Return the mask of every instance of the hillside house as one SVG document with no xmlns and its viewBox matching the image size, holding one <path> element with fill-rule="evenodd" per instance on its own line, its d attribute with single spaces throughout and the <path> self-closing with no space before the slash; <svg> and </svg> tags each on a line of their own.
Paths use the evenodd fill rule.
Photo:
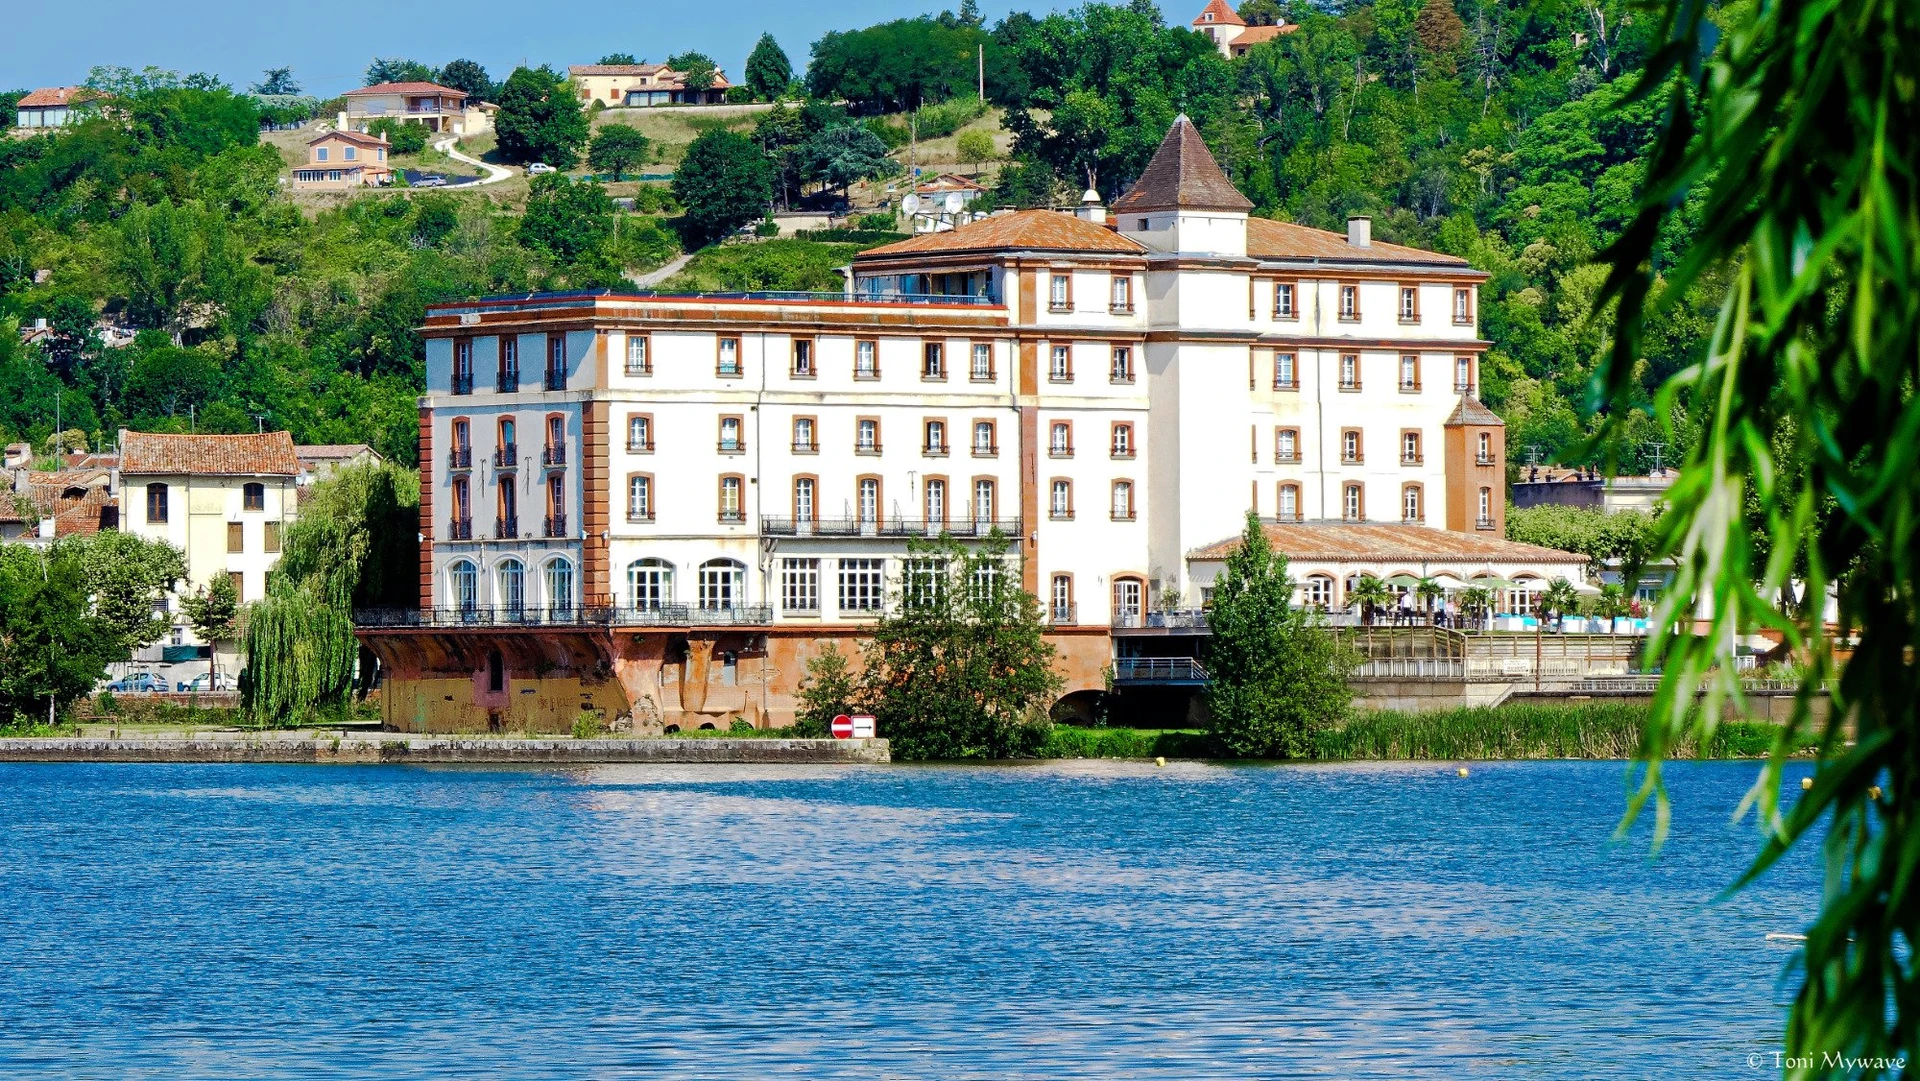
<svg viewBox="0 0 1920 1081">
<path fill-rule="evenodd" d="M 342 190 L 359 187 L 388 185 L 394 174 L 387 161 L 389 146 L 384 138 L 347 130 L 326 132 L 311 139 L 307 145 L 308 163 L 292 172 L 294 186 L 308 190 Z"/>
<path fill-rule="evenodd" d="M 568 72 L 583 105 L 590 106 L 597 102 L 607 107 L 640 107 L 673 104 L 718 104 L 724 102 L 727 89 L 731 86 L 722 72 L 716 70 L 712 85 L 703 89 L 688 89 L 685 84 L 685 74 L 660 64 L 595 64 L 569 66 Z"/>
</svg>

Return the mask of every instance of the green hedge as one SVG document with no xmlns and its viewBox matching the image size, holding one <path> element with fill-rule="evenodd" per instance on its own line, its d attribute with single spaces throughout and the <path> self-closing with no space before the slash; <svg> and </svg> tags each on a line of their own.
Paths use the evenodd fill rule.
<svg viewBox="0 0 1920 1081">
<path fill-rule="evenodd" d="M 1358 714 L 1344 726 L 1318 734 L 1313 757 L 1328 760 L 1357 759 L 1628 759 L 1637 752 L 1649 709 L 1641 704 L 1587 702 L 1564 704 L 1518 703 L 1417 713 L 1373 711 Z M 1673 758 L 1724 758 L 1763 755 L 1770 750 L 1777 726 L 1768 723 L 1724 722 L 1703 754 L 1691 741 L 1674 749 Z M 1806 752 L 1815 742 L 1807 738 L 1796 751 Z"/>
</svg>

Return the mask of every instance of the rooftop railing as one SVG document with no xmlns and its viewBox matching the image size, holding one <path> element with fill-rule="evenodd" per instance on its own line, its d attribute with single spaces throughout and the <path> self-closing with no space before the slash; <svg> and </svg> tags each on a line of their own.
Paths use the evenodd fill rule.
<svg viewBox="0 0 1920 1081">
<path fill-rule="evenodd" d="M 986 537 L 996 529 L 1009 538 L 1022 536 L 1022 520 L 1018 518 L 947 522 L 929 522 L 920 518 L 897 517 L 887 518 L 831 517 L 811 519 L 796 519 L 792 517 L 761 516 L 761 535 L 804 537 L 812 536 L 833 537 L 938 537 L 944 533 L 957 537 Z"/>
<path fill-rule="evenodd" d="M 579 607 L 477 606 L 444 606 L 410 609 L 363 609 L 354 611 L 354 623 L 361 628 L 421 628 L 434 629 L 542 627 L 677 626 L 712 626 L 765 625 L 772 621 L 771 605 L 702 606 L 698 605 L 664 605 L 645 608 Z"/>
</svg>

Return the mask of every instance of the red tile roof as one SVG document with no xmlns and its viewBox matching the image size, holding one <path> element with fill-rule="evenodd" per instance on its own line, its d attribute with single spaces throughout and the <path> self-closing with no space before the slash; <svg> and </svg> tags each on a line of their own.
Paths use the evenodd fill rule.
<svg viewBox="0 0 1920 1081">
<path fill-rule="evenodd" d="M 1211 0 L 1199 15 L 1193 21 L 1191 26 L 1216 25 L 1231 25 L 1246 26 L 1245 21 L 1223 0 Z M 1206 17 L 1209 13 L 1213 16 L 1210 21 Z"/>
<path fill-rule="evenodd" d="M 1315 259 L 1403 263 L 1414 262 L 1450 265 L 1465 269 L 1468 265 L 1464 259 L 1419 249 L 1376 241 L 1365 247 L 1348 244 L 1346 234 L 1252 216 L 1248 221 L 1247 243 L 1249 256 L 1258 259 Z"/>
<path fill-rule="evenodd" d="M 1459 426 L 1468 425 L 1504 427 L 1504 422 L 1500 417 L 1478 400 L 1463 393 L 1456 408 L 1444 423 L 1444 426 Z"/>
<path fill-rule="evenodd" d="M 985 251 L 1017 251 L 1021 250 L 1145 254 L 1146 248 L 1106 227 L 1082 220 L 1072 214 L 1050 210 L 1027 210 L 989 216 L 951 230 L 923 234 L 864 251 L 855 257 L 855 262 L 898 255 Z"/>
<path fill-rule="evenodd" d="M 1165 209 L 1195 209 L 1246 212 L 1254 205 L 1236 189 L 1224 173 L 1189 119 L 1182 113 L 1176 119 L 1138 179 L 1113 205 L 1114 212 L 1125 213 Z"/>
<path fill-rule="evenodd" d="M 587 65 L 569 65 L 568 70 L 569 75 L 604 76 L 642 76 L 656 73 L 666 69 L 664 64 L 589 64 Z"/>
<path fill-rule="evenodd" d="M 383 138 L 349 130 L 333 130 L 318 135 L 308 141 L 310 147 L 326 140 L 336 139 L 370 148 L 385 148 L 389 144 Z"/>
<path fill-rule="evenodd" d="M 16 106 L 28 108 L 64 106 L 101 98 L 105 94 L 80 86 L 63 86 L 35 89 L 19 99 Z"/>
<path fill-rule="evenodd" d="M 121 431 L 122 475 L 170 474 L 205 475 L 299 475 L 300 468 L 289 433 L 279 432 L 249 435 L 182 435 Z"/>
<path fill-rule="evenodd" d="M 1278 25 L 1250 26 L 1234 38 L 1230 43 L 1233 48 L 1242 48 L 1272 40 L 1276 37 L 1293 33 L 1299 29 L 1299 25 L 1289 23 Z"/>
<path fill-rule="evenodd" d="M 685 73 L 658 64 L 618 65 L 595 64 L 591 65 L 571 65 L 568 69 L 569 75 L 599 76 L 656 76 L 655 83 L 629 88 L 638 91 L 684 89 Z M 720 69 L 715 69 L 709 90 L 725 90 L 731 86 Z"/>
<path fill-rule="evenodd" d="M 395 94 L 451 96 L 463 99 L 469 96 L 466 92 L 429 82 L 413 81 L 411 82 L 392 82 L 376 84 L 349 91 L 343 96 L 348 97 L 374 96 Z"/>
<path fill-rule="evenodd" d="M 1263 524 L 1263 530 L 1272 546 L 1292 560 L 1367 562 L 1450 562 L 1470 571 L 1474 565 L 1488 563 L 1586 564 L 1586 555 L 1510 541 L 1485 533 L 1458 532 L 1424 525 L 1313 523 L 1309 524 Z M 1240 548 L 1241 538 L 1237 535 L 1191 552 L 1189 558 L 1199 560 L 1223 560 Z"/>
</svg>

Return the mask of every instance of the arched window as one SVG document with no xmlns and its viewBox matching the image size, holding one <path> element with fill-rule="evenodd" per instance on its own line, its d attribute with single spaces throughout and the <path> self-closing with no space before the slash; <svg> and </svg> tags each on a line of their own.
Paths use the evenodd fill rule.
<svg viewBox="0 0 1920 1081">
<path fill-rule="evenodd" d="M 1112 591 L 1112 625 L 1121 628 L 1136 628 L 1144 626 L 1144 608 L 1145 590 L 1144 583 L 1137 577 L 1118 577 L 1113 580 Z"/>
<path fill-rule="evenodd" d="M 946 501 L 947 485 L 945 480 L 936 478 L 925 481 L 925 519 L 929 528 L 936 528 L 946 523 Z"/>
<path fill-rule="evenodd" d="M 797 477 L 793 483 L 793 504 L 794 516 L 797 523 L 811 524 L 817 521 L 817 481 L 811 477 Z"/>
<path fill-rule="evenodd" d="M 1133 484 L 1129 481 L 1122 480 L 1113 482 L 1111 493 L 1111 516 L 1113 520 L 1120 521 L 1132 520 L 1135 516 L 1133 493 Z"/>
<path fill-rule="evenodd" d="M 448 604 L 462 611 L 473 611 L 478 605 L 478 575 L 474 564 L 467 560 L 459 560 L 450 565 L 448 571 Z"/>
<path fill-rule="evenodd" d="M 1278 487 L 1277 516 L 1280 521 L 1298 521 L 1300 517 L 1300 490 L 1298 484 L 1284 483 Z"/>
<path fill-rule="evenodd" d="M 517 427 L 514 419 L 508 418 L 500 420 L 498 432 L 499 445 L 495 457 L 495 466 L 502 468 L 511 468 L 518 462 Z"/>
<path fill-rule="evenodd" d="M 864 528 L 877 525 L 880 502 L 880 482 L 878 478 L 870 477 L 859 478 L 857 489 L 858 495 L 858 521 Z"/>
<path fill-rule="evenodd" d="M 698 603 L 700 608 L 708 610 L 723 610 L 745 606 L 745 569 L 743 564 L 731 559 L 715 559 L 702 564 L 698 573 Z"/>
<path fill-rule="evenodd" d="M 980 528 L 990 528 L 995 517 L 996 503 L 995 482 L 989 479 L 980 479 L 975 481 L 974 490 L 973 519 Z"/>
<path fill-rule="evenodd" d="M 518 559 L 510 558 L 500 563 L 496 571 L 497 585 L 497 602 L 499 607 L 508 613 L 511 618 L 518 618 L 525 610 L 525 565 Z"/>
<path fill-rule="evenodd" d="M 628 569 L 628 580 L 630 595 L 630 607 L 636 610 L 656 611 L 673 602 L 674 569 L 672 564 L 656 558 L 645 558 L 633 562 Z"/>
<path fill-rule="evenodd" d="M 169 500 L 167 484 L 162 483 L 150 483 L 146 487 L 147 522 L 152 523 L 166 523 L 169 518 Z"/>
<path fill-rule="evenodd" d="M 1067 574 L 1057 574 L 1052 577 L 1051 588 L 1051 623 L 1058 625 L 1069 625 L 1075 622 L 1072 576 Z"/>
<path fill-rule="evenodd" d="M 632 415 L 629 419 L 628 448 L 629 452 L 649 452 L 653 449 L 652 428 L 652 418 L 648 415 Z"/>
<path fill-rule="evenodd" d="M 1330 610 L 1333 604 L 1334 588 L 1334 580 L 1328 575 L 1310 575 L 1303 582 L 1303 601 L 1306 606 L 1324 611 Z"/>
<path fill-rule="evenodd" d="M 253 512 L 265 511 L 265 489 L 264 484 L 257 482 L 249 482 L 243 485 L 243 510 Z"/>
<path fill-rule="evenodd" d="M 1364 519 L 1364 505 L 1361 484 L 1351 483 L 1344 486 L 1343 491 L 1343 517 L 1350 521 L 1359 521 Z"/>
<path fill-rule="evenodd" d="M 1417 522 L 1423 519 L 1422 495 L 1422 487 L 1417 484 L 1409 484 L 1403 487 L 1403 520 L 1407 522 Z"/>
<path fill-rule="evenodd" d="M 629 477 L 629 504 L 628 517 L 630 521 L 643 522 L 654 520 L 653 479 L 650 475 L 638 474 Z"/>
<path fill-rule="evenodd" d="M 544 568 L 547 606 L 550 610 L 557 613 L 570 612 L 575 605 L 574 566 L 568 559 L 556 558 L 547 563 Z"/>
</svg>

